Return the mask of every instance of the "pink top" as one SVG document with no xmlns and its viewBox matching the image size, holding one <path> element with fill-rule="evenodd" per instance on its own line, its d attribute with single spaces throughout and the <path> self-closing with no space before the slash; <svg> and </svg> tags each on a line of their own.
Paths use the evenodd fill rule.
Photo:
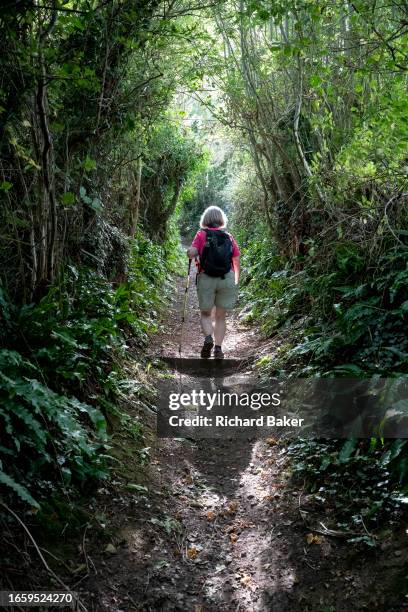
<svg viewBox="0 0 408 612">
<path fill-rule="evenodd" d="M 201 257 L 205 245 L 206 239 L 206 234 L 205 230 L 201 229 L 197 233 L 193 240 L 191 246 L 197 248 L 199 256 Z M 232 258 L 239 257 L 240 255 L 240 251 L 237 243 L 234 237 L 230 233 L 229 235 L 232 241 Z M 220 228 L 207 228 L 211 231 L 219 231 Z M 233 263 L 232 268 L 233 270 Z"/>
</svg>

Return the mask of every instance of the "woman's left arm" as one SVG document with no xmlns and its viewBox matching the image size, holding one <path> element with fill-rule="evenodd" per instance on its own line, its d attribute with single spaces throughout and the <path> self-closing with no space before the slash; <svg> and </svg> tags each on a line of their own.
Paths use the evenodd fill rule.
<svg viewBox="0 0 408 612">
<path fill-rule="evenodd" d="M 238 285 L 240 276 L 240 258 L 238 255 L 237 257 L 233 257 L 232 262 L 233 260 L 233 267 L 235 274 L 235 284 Z"/>
</svg>

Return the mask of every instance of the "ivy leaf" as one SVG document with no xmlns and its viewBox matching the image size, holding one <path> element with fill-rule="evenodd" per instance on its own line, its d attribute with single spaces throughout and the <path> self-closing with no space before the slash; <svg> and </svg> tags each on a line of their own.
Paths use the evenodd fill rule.
<svg viewBox="0 0 408 612">
<path fill-rule="evenodd" d="M 330 456 L 326 456 L 324 457 L 323 457 L 319 470 L 322 471 L 326 470 L 332 461 Z"/>
<path fill-rule="evenodd" d="M 357 445 L 357 440 L 355 439 L 348 439 L 344 444 L 340 451 L 339 456 L 339 461 L 342 463 L 347 462 L 348 460 L 355 450 Z"/>
<path fill-rule="evenodd" d="M 12 188 L 13 184 L 8 181 L 4 181 L 0 183 L 0 190 L 7 191 L 8 191 Z"/>
<path fill-rule="evenodd" d="M 89 196 L 87 196 L 85 187 L 81 186 L 79 192 L 80 192 L 80 196 L 84 203 L 89 204 L 91 204 L 92 200 Z"/>
<path fill-rule="evenodd" d="M 75 203 L 75 194 L 71 192 L 67 192 L 63 194 L 62 199 L 62 203 L 66 205 L 71 205 Z"/>
<path fill-rule="evenodd" d="M 93 198 L 89 204 L 90 206 L 95 212 L 100 213 L 101 213 L 103 209 L 103 205 L 101 200 L 98 198 Z"/>
<path fill-rule="evenodd" d="M 88 156 L 87 156 L 83 163 L 83 168 L 84 166 L 85 171 L 90 171 L 95 170 L 97 166 L 96 161 Z"/>
</svg>

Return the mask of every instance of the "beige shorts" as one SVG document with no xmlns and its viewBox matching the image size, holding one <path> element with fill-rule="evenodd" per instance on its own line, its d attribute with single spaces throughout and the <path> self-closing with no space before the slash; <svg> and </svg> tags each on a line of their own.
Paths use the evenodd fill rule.
<svg viewBox="0 0 408 612">
<path fill-rule="evenodd" d="M 203 272 L 199 273 L 197 277 L 197 292 L 200 310 L 210 310 L 215 306 L 229 310 L 233 309 L 236 303 L 238 295 L 238 287 L 235 283 L 235 274 L 232 270 L 225 275 L 224 279 L 216 277 L 211 277 Z"/>
</svg>

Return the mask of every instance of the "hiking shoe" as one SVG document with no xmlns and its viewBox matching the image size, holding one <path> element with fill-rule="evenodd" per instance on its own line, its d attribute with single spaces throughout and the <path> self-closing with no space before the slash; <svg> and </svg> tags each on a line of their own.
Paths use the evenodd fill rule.
<svg viewBox="0 0 408 612">
<path fill-rule="evenodd" d="M 210 358 L 213 346 L 214 346 L 213 340 L 211 336 L 207 336 L 204 341 L 203 348 L 202 346 L 201 353 L 201 358 L 207 359 Z"/>
<path fill-rule="evenodd" d="M 224 354 L 222 350 L 221 346 L 215 346 L 214 353 L 214 359 L 224 359 Z"/>
</svg>

